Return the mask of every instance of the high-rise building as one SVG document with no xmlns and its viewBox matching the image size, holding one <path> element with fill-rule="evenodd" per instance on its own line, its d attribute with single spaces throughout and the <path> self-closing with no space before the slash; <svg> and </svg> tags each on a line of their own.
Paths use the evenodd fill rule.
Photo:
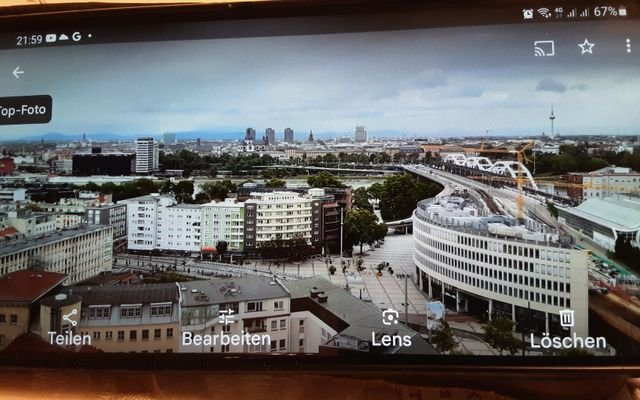
<svg viewBox="0 0 640 400">
<path fill-rule="evenodd" d="M 158 143 L 151 137 L 144 137 L 136 139 L 136 174 L 150 174 L 157 170 L 159 166 L 159 150 Z"/>
<path fill-rule="evenodd" d="M 271 128 L 267 128 L 265 131 L 266 140 L 268 145 L 275 145 L 276 143 L 275 134 L 275 130 Z"/>
<path fill-rule="evenodd" d="M 256 133 L 255 129 L 251 128 L 247 128 L 245 133 L 245 137 L 244 140 L 247 141 L 255 141 L 256 137 Z"/>
<path fill-rule="evenodd" d="M 294 133 L 293 129 L 289 128 L 286 128 L 284 131 L 284 142 L 292 144 L 294 141 Z"/>
<path fill-rule="evenodd" d="M 355 141 L 358 142 L 366 142 L 367 140 L 367 133 L 364 126 L 356 126 L 355 135 Z"/>
<path fill-rule="evenodd" d="M 311 129 L 308 137 L 308 142 L 313 143 L 314 141 L 314 136 L 312 131 Z"/>
<path fill-rule="evenodd" d="M 163 134 L 163 144 L 168 145 L 173 145 L 177 143 L 176 140 L 176 135 L 177 134 L 168 132 Z"/>
</svg>

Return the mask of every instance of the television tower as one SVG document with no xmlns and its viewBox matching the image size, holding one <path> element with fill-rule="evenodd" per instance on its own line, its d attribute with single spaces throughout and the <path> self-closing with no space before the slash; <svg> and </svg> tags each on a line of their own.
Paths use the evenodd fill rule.
<svg viewBox="0 0 640 400">
<path fill-rule="evenodd" d="M 549 118 L 551 122 L 551 133 L 550 135 L 551 139 L 555 139 L 554 125 L 554 121 L 556 118 L 554 114 L 553 105 L 551 109 L 551 114 L 549 117 Z"/>
</svg>

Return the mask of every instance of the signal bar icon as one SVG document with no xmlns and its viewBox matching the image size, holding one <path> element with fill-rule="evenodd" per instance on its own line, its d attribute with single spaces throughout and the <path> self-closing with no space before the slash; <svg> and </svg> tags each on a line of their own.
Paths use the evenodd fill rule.
<svg viewBox="0 0 640 400">
<path fill-rule="evenodd" d="M 584 8 L 586 9 L 583 9 L 579 16 L 580 17 L 582 18 L 589 17 L 590 13 L 589 12 L 589 8 Z"/>
<path fill-rule="evenodd" d="M 577 16 L 577 10 L 578 9 L 574 8 L 567 14 L 567 18 L 576 18 Z"/>
</svg>

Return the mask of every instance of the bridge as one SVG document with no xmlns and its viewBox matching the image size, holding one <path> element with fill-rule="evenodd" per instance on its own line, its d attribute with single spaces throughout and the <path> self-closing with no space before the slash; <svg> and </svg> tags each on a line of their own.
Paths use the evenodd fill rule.
<svg viewBox="0 0 640 400">
<path fill-rule="evenodd" d="M 358 168 L 325 167 L 321 166 L 286 165 L 267 165 L 265 166 L 257 166 L 254 168 L 275 169 L 294 169 L 312 171 L 327 171 L 332 172 L 355 173 L 376 174 L 387 175 L 402 174 L 403 172 L 402 168 L 384 169 Z"/>
</svg>

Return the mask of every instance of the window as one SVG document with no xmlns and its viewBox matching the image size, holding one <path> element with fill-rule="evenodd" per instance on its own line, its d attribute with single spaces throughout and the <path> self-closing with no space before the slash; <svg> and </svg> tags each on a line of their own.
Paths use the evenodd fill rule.
<svg viewBox="0 0 640 400">
<path fill-rule="evenodd" d="M 262 311 L 263 309 L 263 303 L 261 302 L 248 302 L 246 306 L 246 312 L 253 312 Z"/>
<path fill-rule="evenodd" d="M 277 342 L 274 340 L 272 340 L 270 344 L 270 350 L 273 352 L 277 350 Z"/>
<path fill-rule="evenodd" d="M 166 337 L 168 338 L 172 338 L 173 336 L 173 328 L 167 328 L 166 333 Z"/>
<path fill-rule="evenodd" d="M 10 323 L 13 324 L 17 324 L 18 320 L 18 316 L 15 314 L 11 314 L 10 317 Z"/>
<path fill-rule="evenodd" d="M 282 330 L 286 329 L 286 324 L 287 326 L 286 321 L 287 323 L 286 319 L 281 319 L 280 322 L 280 329 Z"/>
<path fill-rule="evenodd" d="M 113 336 L 113 331 L 106 331 L 105 334 L 105 339 L 108 340 L 112 340 Z"/>
<path fill-rule="evenodd" d="M 230 352 L 230 345 L 222 345 L 221 347 L 221 351 L 222 353 L 226 353 Z"/>
<path fill-rule="evenodd" d="M 6 323 L 6 318 L 5 314 L 0 314 L 0 323 Z"/>
<path fill-rule="evenodd" d="M 118 331 L 118 336 L 117 340 L 119 341 L 123 341 L 125 336 L 125 332 L 123 331 Z"/>
<path fill-rule="evenodd" d="M 121 318 L 139 318 L 141 315 L 141 306 L 122 306 L 121 309 Z"/>
<path fill-rule="evenodd" d="M 172 305 L 170 304 L 165 304 L 161 305 L 151 305 L 151 316 L 154 317 L 170 316 L 172 313 Z"/>
<path fill-rule="evenodd" d="M 274 304 L 274 309 L 275 311 L 279 311 L 284 310 L 284 301 L 280 300 L 282 301 L 275 301 Z"/>
<path fill-rule="evenodd" d="M 100 331 L 96 331 L 94 332 L 93 333 L 93 339 L 96 340 L 100 340 L 101 333 Z"/>
<path fill-rule="evenodd" d="M 271 323 L 271 330 L 273 331 L 277 330 L 277 320 L 272 320 Z"/>
<path fill-rule="evenodd" d="M 279 350 L 282 351 L 286 351 L 286 339 L 280 339 L 279 342 Z"/>
<path fill-rule="evenodd" d="M 130 333 L 130 341 L 133 341 L 137 340 L 137 330 L 131 330 Z"/>
<path fill-rule="evenodd" d="M 148 340 L 149 338 L 149 330 L 147 329 L 143 329 L 142 332 L 142 340 Z"/>
<path fill-rule="evenodd" d="M 154 339 L 160 339 L 161 337 L 161 329 L 155 329 L 154 332 Z"/>
<path fill-rule="evenodd" d="M 89 319 L 109 319 L 110 317 L 110 306 L 100 306 L 96 307 L 89 307 Z"/>
</svg>

